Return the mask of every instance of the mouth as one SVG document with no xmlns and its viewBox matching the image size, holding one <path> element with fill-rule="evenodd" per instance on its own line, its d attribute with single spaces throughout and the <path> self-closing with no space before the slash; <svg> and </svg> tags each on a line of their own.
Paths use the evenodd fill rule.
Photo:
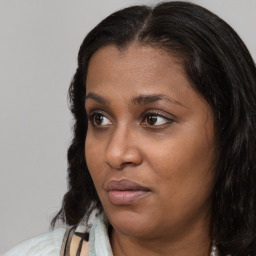
<svg viewBox="0 0 256 256">
<path fill-rule="evenodd" d="M 128 205 L 141 198 L 147 196 L 150 191 L 150 189 L 140 185 L 140 184 L 131 181 L 126 179 L 122 179 L 124 180 L 116 181 L 118 180 L 113 180 L 109 181 L 106 185 L 106 191 L 108 192 L 108 196 L 111 203 L 115 205 Z"/>
</svg>

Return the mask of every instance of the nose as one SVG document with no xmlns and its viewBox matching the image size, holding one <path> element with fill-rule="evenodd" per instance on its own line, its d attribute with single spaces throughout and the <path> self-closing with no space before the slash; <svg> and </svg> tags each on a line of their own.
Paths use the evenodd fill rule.
<svg viewBox="0 0 256 256">
<path fill-rule="evenodd" d="M 123 169 L 126 165 L 136 166 L 142 164 L 142 154 L 139 147 L 138 142 L 138 138 L 133 130 L 126 127 L 117 128 L 111 135 L 105 150 L 105 161 L 110 167 L 114 169 L 119 170 Z"/>
</svg>

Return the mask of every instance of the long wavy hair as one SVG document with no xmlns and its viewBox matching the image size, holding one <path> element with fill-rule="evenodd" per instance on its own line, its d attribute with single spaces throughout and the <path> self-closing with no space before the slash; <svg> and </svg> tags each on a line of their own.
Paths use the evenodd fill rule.
<svg viewBox="0 0 256 256">
<path fill-rule="evenodd" d="M 112 44 L 120 48 L 124 48 L 135 41 L 141 44 L 162 49 L 182 59 L 187 76 L 195 90 L 205 98 L 211 107 L 214 114 L 218 158 L 215 170 L 215 184 L 212 194 L 212 215 L 211 230 L 222 255 L 231 254 L 235 256 L 251 256 L 256 255 L 256 132 L 256 71 L 255 64 L 246 47 L 235 31 L 221 19 L 209 11 L 195 4 L 185 2 L 173 1 L 159 4 L 152 8 L 148 6 L 133 6 L 113 13 L 96 26 L 85 38 L 80 48 L 78 56 L 78 66 L 69 89 L 70 107 L 75 120 L 73 130 L 74 136 L 68 151 L 68 190 L 63 199 L 62 207 L 52 222 L 53 227 L 57 220 L 61 220 L 69 225 L 76 225 L 86 216 L 88 217 L 93 209 L 103 210 L 88 169 L 86 163 L 84 150 L 87 130 L 87 118 L 84 106 L 86 91 L 86 79 L 88 64 L 92 55 L 101 47 Z"/>
</svg>

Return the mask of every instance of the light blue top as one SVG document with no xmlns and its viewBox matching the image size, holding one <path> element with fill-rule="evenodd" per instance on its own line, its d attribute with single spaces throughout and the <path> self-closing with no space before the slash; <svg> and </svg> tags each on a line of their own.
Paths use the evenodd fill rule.
<svg viewBox="0 0 256 256">
<path fill-rule="evenodd" d="M 66 230 L 64 229 L 57 229 L 55 230 L 47 233 L 33 238 L 20 244 L 9 251 L 6 253 L 2 255 L 4 256 L 47 256 L 59 256 L 62 242 L 63 238 L 64 235 Z"/>
<path fill-rule="evenodd" d="M 31 239 L 15 247 L 1 256 L 59 256 L 61 248 L 62 242 L 66 229 L 62 228 L 63 229 L 55 229 L 55 230 L 39 236 Z M 92 227 L 90 232 L 89 243 L 89 256 L 113 256 L 108 236 L 107 228 L 104 222 L 104 215 L 102 214 L 95 218 L 95 220 Z"/>
</svg>

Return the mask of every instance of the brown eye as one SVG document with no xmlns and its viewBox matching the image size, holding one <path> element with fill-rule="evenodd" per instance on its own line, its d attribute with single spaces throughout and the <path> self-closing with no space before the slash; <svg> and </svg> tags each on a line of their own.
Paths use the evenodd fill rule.
<svg viewBox="0 0 256 256">
<path fill-rule="evenodd" d="M 91 122 L 93 126 L 98 127 L 106 127 L 112 124 L 112 123 L 105 115 L 98 112 L 93 112 L 90 116 L 89 114 L 89 119 Z"/>
<path fill-rule="evenodd" d="M 150 114 L 152 115 L 147 116 L 146 121 L 149 125 L 155 125 L 157 123 L 158 119 L 157 115 Z"/>
<path fill-rule="evenodd" d="M 143 124 L 151 126 L 159 126 L 164 125 L 170 123 L 174 122 L 173 121 L 173 119 L 168 118 L 159 114 L 153 113 L 149 113 L 145 118 L 143 122 Z"/>
<path fill-rule="evenodd" d="M 102 124 L 104 119 L 103 115 L 97 114 L 94 116 L 94 123 L 97 125 L 101 125 Z"/>
</svg>

